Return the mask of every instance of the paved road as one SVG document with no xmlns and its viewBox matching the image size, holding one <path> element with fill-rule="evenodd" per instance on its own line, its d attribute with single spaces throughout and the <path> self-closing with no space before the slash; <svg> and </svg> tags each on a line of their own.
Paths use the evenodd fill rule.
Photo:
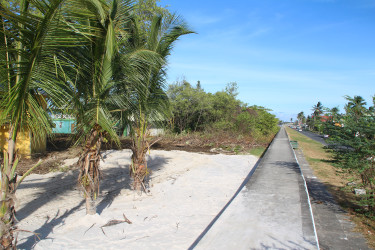
<svg viewBox="0 0 375 250">
<path fill-rule="evenodd" d="M 325 141 L 322 135 L 319 135 L 315 133 L 313 133 L 309 131 L 306 131 L 302 130 L 304 131 L 299 131 L 299 133 L 303 134 L 308 137 L 324 145 L 325 146 L 329 145 L 325 142 Z"/>
<path fill-rule="evenodd" d="M 242 189 L 216 221 L 208 227 L 191 247 L 197 249 L 317 249 L 317 242 L 303 178 L 299 167 L 296 161 L 284 128 L 281 128 L 271 145 L 250 178 L 245 184 Z"/>
</svg>

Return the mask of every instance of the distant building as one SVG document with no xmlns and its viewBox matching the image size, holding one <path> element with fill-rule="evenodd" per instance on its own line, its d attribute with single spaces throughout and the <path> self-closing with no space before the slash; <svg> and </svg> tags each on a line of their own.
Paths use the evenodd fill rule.
<svg viewBox="0 0 375 250">
<path fill-rule="evenodd" d="M 76 123 L 75 119 L 53 119 L 53 122 L 55 125 L 53 129 L 53 133 L 68 134 L 74 133 L 75 129 Z"/>
<path fill-rule="evenodd" d="M 75 132 L 76 120 L 72 116 L 68 115 L 60 114 L 56 114 L 58 115 L 51 115 L 52 120 L 54 124 L 54 126 L 52 130 L 54 134 L 70 134 Z"/>
</svg>

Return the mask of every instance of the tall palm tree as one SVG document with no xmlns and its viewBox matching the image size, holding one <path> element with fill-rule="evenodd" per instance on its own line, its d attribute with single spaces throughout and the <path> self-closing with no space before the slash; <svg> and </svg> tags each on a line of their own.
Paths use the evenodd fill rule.
<svg viewBox="0 0 375 250">
<path fill-rule="evenodd" d="M 13 232 L 15 228 L 15 216 L 14 202 L 16 188 L 23 179 L 25 175 L 17 181 L 16 167 L 19 159 L 16 148 L 17 136 L 20 131 L 30 131 L 34 140 L 43 140 L 52 130 L 49 117 L 45 109 L 47 104 L 46 96 L 48 99 L 48 103 L 58 105 L 64 102 L 66 94 L 63 89 L 64 83 L 62 68 L 58 66 L 64 64 L 60 53 L 62 47 L 72 45 L 74 39 L 66 39 L 70 34 L 64 23 L 60 21 L 66 10 L 64 6 L 65 0 L 50 0 L 43 3 L 25 0 L 21 0 L 19 9 L 14 8 L 10 9 L 0 4 L 1 29 L 0 50 L 0 81 L 1 92 L 0 103 L 0 124 L 9 126 L 8 150 L 4 154 L 4 161 L 1 167 L 1 180 L 0 239 L 3 248 L 13 248 Z"/>
<path fill-rule="evenodd" d="M 303 111 L 299 113 L 298 112 L 297 118 L 299 122 L 299 125 L 301 125 L 304 121 L 306 119 Z"/>
<path fill-rule="evenodd" d="M 323 113 L 323 110 L 324 108 L 321 102 L 320 101 L 315 105 L 313 107 L 313 112 L 314 116 L 318 117 L 319 116 Z"/>
<path fill-rule="evenodd" d="M 347 114 L 352 114 L 357 121 L 361 116 L 363 116 L 366 111 L 365 105 L 367 104 L 364 99 L 360 96 L 354 96 L 353 98 L 347 95 L 344 97 L 348 102 L 345 107 Z"/>
<path fill-rule="evenodd" d="M 332 117 L 332 121 L 337 122 L 338 120 L 339 115 L 339 111 L 340 111 L 338 107 L 334 107 L 330 109 L 329 108 L 329 112 Z"/>
<path fill-rule="evenodd" d="M 165 83 L 167 60 L 176 41 L 182 36 L 187 34 L 194 33 L 187 26 L 182 19 L 175 15 L 153 15 L 150 27 L 146 29 L 139 29 L 143 20 L 135 20 L 132 32 L 134 37 L 140 37 L 132 41 L 135 48 L 143 48 L 155 52 L 163 59 L 163 63 L 156 67 L 147 66 L 144 69 L 147 74 L 143 81 L 141 88 L 137 88 L 133 93 L 134 99 L 134 105 L 137 109 L 128 116 L 132 125 L 131 133 L 133 142 L 132 147 L 133 154 L 132 157 L 131 174 L 134 179 L 134 189 L 140 190 L 145 178 L 148 173 L 146 158 L 146 153 L 149 149 L 151 145 L 149 139 L 149 127 L 150 123 L 156 123 L 164 120 L 170 114 L 168 98 L 163 88 Z"/>
<path fill-rule="evenodd" d="M 318 125 L 320 121 L 320 117 L 323 112 L 324 108 L 321 102 L 320 101 L 315 105 L 314 105 L 312 110 L 313 112 L 313 120 L 312 129 L 317 129 L 317 123 Z"/>
</svg>

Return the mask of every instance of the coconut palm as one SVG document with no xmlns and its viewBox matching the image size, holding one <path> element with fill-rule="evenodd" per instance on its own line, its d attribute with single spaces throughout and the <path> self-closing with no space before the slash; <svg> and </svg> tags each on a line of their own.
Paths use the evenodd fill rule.
<svg viewBox="0 0 375 250">
<path fill-rule="evenodd" d="M 89 43 L 74 49 L 77 70 L 76 79 L 70 88 L 73 98 L 72 105 L 68 110 L 73 110 L 77 120 L 77 127 L 78 141 L 85 141 L 85 147 L 78 161 L 80 172 L 78 180 L 86 199 L 86 214 L 92 214 L 96 213 L 95 201 L 99 192 L 100 168 L 100 151 L 103 142 L 110 140 L 118 144 L 120 143 L 115 128 L 118 118 L 116 117 L 117 111 L 129 110 L 133 107 L 128 94 L 129 84 L 138 85 L 142 78 L 142 69 L 153 64 L 160 64 L 159 56 L 155 53 L 142 48 L 129 49 L 129 40 L 133 40 L 129 34 L 129 30 L 132 11 L 132 1 L 127 0 L 121 1 L 114 0 L 110 2 L 106 1 L 82 0 L 86 5 L 86 7 L 92 14 L 86 23 L 76 23 L 72 24 L 80 35 L 88 38 Z M 85 32 L 79 30 L 84 27 Z M 90 34 L 86 35 L 89 29 Z"/>
<path fill-rule="evenodd" d="M 323 112 L 324 108 L 321 102 L 320 101 L 315 105 L 314 105 L 312 109 L 313 113 L 312 129 L 317 129 L 319 126 L 320 121 L 320 117 Z"/>
<path fill-rule="evenodd" d="M 1 94 L 0 107 L 1 111 L 0 118 L 0 123 L 9 127 L 8 150 L 4 154 L 4 159 L 1 168 L 1 187 L 0 238 L 1 244 L 4 249 L 13 248 L 13 232 L 15 228 L 15 211 L 14 206 L 15 192 L 17 187 L 27 174 L 31 172 L 32 168 L 21 178 L 17 181 L 16 167 L 19 159 L 16 148 L 17 135 L 22 131 L 30 131 L 34 141 L 45 139 L 52 131 L 49 117 L 46 111 L 47 102 L 46 96 L 49 104 L 61 104 L 65 99 L 66 94 L 63 89 L 64 82 L 62 68 L 58 66 L 64 64 L 60 54 L 62 47 L 72 45 L 74 41 L 73 39 L 64 39 L 71 34 L 61 20 L 65 11 L 64 0 L 53 0 L 45 1 L 41 4 L 37 2 L 22 0 L 18 10 L 13 5 L 11 10 L 0 4 L 1 25 L 0 54 L 0 80 Z"/>
<path fill-rule="evenodd" d="M 162 64 L 157 67 L 148 66 L 144 69 L 147 74 L 140 88 L 135 89 L 133 92 L 134 105 L 137 109 L 128 115 L 131 125 L 131 134 L 133 143 L 132 146 L 132 163 L 130 171 L 134 179 L 134 189 L 140 190 L 145 178 L 148 173 L 146 158 L 146 153 L 152 144 L 149 140 L 149 127 L 150 123 L 162 122 L 169 114 L 169 104 L 167 96 L 163 89 L 165 81 L 167 60 L 176 41 L 182 36 L 188 34 L 193 33 L 181 19 L 175 15 L 154 15 L 150 27 L 143 30 L 139 28 L 139 24 L 144 20 L 135 20 L 132 31 L 133 37 L 140 37 L 132 41 L 135 48 L 144 48 L 157 53 L 164 60 Z"/>
<path fill-rule="evenodd" d="M 306 119 L 303 111 L 299 113 L 298 112 L 297 118 L 299 122 L 299 126 L 300 125 L 303 123 L 304 123 L 305 118 Z"/>
<path fill-rule="evenodd" d="M 337 122 L 338 120 L 339 115 L 339 111 L 340 111 L 338 107 L 334 107 L 330 109 L 328 109 L 329 113 L 332 117 L 332 121 Z"/>
<path fill-rule="evenodd" d="M 352 114 L 357 121 L 361 116 L 363 116 L 366 111 L 365 105 L 367 104 L 364 99 L 360 96 L 354 96 L 353 98 L 347 95 L 347 96 L 343 97 L 349 102 L 345 105 L 345 109 L 347 113 L 348 114 Z"/>
<path fill-rule="evenodd" d="M 322 102 L 318 102 L 315 106 L 314 104 L 312 111 L 313 109 L 313 113 L 314 117 L 317 116 L 315 117 L 319 117 L 323 112 L 324 107 L 323 106 L 321 103 Z"/>
<path fill-rule="evenodd" d="M 80 170 L 78 181 L 82 188 L 86 199 L 86 214 L 95 214 L 96 210 L 95 201 L 99 192 L 100 169 L 99 171 L 101 145 L 107 137 L 118 143 L 118 138 L 113 127 L 113 118 L 111 115 L 109 106 L 113 105 L 122 106 L 124 100 L 112 96 L 111 92 L 116 83 L 112 80 L 114 59 L 118 50 L 118 43 L 122 36 L 127 36 L 123 30 L 130 15 L 129 11 L 131 7 L 130 1 L 118 2 L 114 0 L 111 4 L 104 1 L 84 1 L 88 9 L 92 11 L 92 15 L 86 24 L 93 28 L 94 33 L 88 44 L 79 48 L 77 58 L 82 59 L 81 70 L 77 76 L 77 80 L 73 90 L 74 101 L 73 106 L 77 120 L 77 134 L 80 135 L 78 141 L 85 140 L 85 147 L 80 157 L 78 162 Z"/>
</svg>

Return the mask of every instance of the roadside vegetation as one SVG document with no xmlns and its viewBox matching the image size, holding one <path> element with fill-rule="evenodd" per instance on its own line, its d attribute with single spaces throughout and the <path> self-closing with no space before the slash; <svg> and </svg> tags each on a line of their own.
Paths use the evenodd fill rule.
<svg viewBox="0 0 375 250">
<path fill-rule="evenodd" d="M 352 186 L 347 183 L 351 183 L 359 177 L 355 174 L 342 168 L 339 168 L 335 163 L 334 155 L 320 143 L 313 140 L 290 128 L 286 128 L 287 131 L 291 140 L 298 141 L 299 148 L 301 148 L 306 159 L 313 170 L 315 175 L 325 184 L 328 190 L 333 196 L 338 203 L 350 216 L 351 220 L 355 222 L 357 226 L 357 230 L 363 234 L 368 241 L 369 245 L 373 248 L 375 247 L 375 221 L 362 213 L 361 208 L 358 204 L 359 198 L 354 194 Z"/>
<path fill-rule="evenodd" d="M 268 109 L 257 105 L 250 106 L 237 99 L 238 91 L 237 82 L 228 83 L 225 89 L 214 94 L 205 92 L 199 81 L 195 87 L 184 79 L 169 86 L 167 92 L 170 101 L 171 109 L 171 118 L 166 127 L 170 133 L 181 135 L 196 133 L 202 133 L 207 135 L 231 138 L 234 143 L 244 140 L 256 147 L 267 145 L 272 139 L 279 129 L 278 125 L 278 120 L 274 115 L 270 114 Z"/>
<path fill-rule="evenodd" d="M 311 131 L 325 135 L 328 146 L 324 148 L 292 130 L 288 130 L 293 140 L 297 140 L 301 145 L 308 161 L 313 168 L 317 176 L 325 182 L 338 201 L 350 214 L 354 215 L 353 220 L 357 222 L 363 232 L 368 238 L 372 246 L 375 247 L 375 237 L 373 236 L 375 232 L 375 97 L 373 97 L 372 103 L 366 108 L 367 102 L 360 96 L 344 96 L 347 101 L 344 113 L 340 113 L 338 107 L 330 108 L 326 108 L 319 102 L 313 108 L 313 115 L 306 117 L 306 125 Z M 301 115 L 299 121 L 305 119 Z"/>
</svg>

